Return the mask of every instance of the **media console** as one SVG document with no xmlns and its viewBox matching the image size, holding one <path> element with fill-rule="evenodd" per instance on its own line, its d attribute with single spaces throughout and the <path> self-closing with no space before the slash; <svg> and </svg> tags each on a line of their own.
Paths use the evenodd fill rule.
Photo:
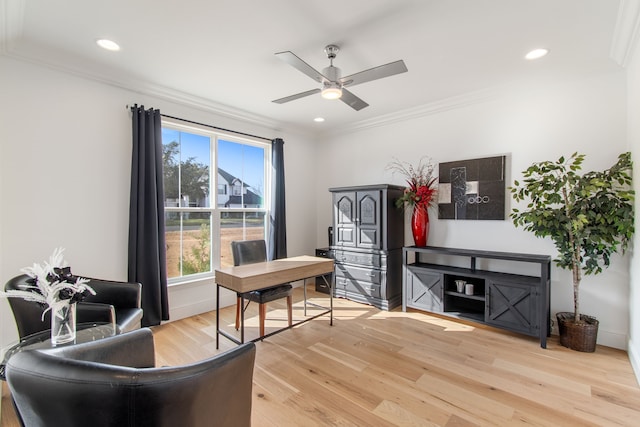
<svg viewBox="0 0 640 427">
<path fill-rule="evenodd" d="M 426 246 L 422 247 L 403 247 L 403 296 L 402 305 L 403 311 L 412 308 L 470 320 L 511 331 L 539 337 L 541 347 L 546 349 L 546 340 L 550 333 L 550 279 L 551 257 L 542 255 L 485 251 Z M 461 280 L 473 285 L 473 291 L 468 294 L 458 291 L 456 282 Z M 511 272 L 502 272 L 497 268 L 498 263 L 502 268 Z M 485 265 L 478 269 L 478 259 Z M 526 274 L 512 273 L 526 269 Z M 488 265 L 493 262 L 496 267 Z"/>
</svg>

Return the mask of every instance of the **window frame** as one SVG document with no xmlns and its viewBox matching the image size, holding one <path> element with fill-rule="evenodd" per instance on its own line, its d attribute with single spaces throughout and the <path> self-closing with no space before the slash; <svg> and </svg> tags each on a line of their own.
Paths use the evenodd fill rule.
<svg viewBox="0 0 640 427">
<path fill-rule="evenodd" d="M 220 268 L 221 252 L 221 221 L 222 213 L 264 213 L 264 239 L 269 235 L 270 221 L 268 221 L 270 214 L 272 171 L 271 142 L 244 136 L 238 136 L 211 128 L 194 124 L 188 125 L 176 120 L 168 118 L 163 118 L 161 124 L 162 129 L 168 129 L 210 137 L 209 182 L 209 207 L 203 207 L 163 206 L 163 213 L 172 212 L 180 213 L 184 212 L 209 213 L 211 218 L 210 237 L 210 260 L 211 270 L 207 272 L 179 276 L 171 278 L 167 277 L 168 286 L 173 286 L 205 279 L 214 278 L 215 269 Z M 237 207 L 229 208 L 219 207 L 217 202 L 219 185 L 218 178 L 218 144 L 219 140 L 257 147 L 264 149 L 264 185 L 262 197 L 262 208 L 241 208 Z M 227 190 L 227 195 L 233 194 L 233 185 L 228 185 Z M 246 233 L 245 226 L 242 233 Z"/>
</svg>

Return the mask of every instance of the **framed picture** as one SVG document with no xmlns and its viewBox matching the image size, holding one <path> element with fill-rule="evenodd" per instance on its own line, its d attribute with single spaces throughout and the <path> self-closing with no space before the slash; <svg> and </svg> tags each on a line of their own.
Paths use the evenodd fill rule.
<svg viewBox="0 0 640 427">
<path fill-rule="evenodd" d="M 505 168 L 506 156 L 499 156 L 485 158 L 439 163 L 438 215 L 438 219 L 477 220 L 505 220 Z"/>
</svg>

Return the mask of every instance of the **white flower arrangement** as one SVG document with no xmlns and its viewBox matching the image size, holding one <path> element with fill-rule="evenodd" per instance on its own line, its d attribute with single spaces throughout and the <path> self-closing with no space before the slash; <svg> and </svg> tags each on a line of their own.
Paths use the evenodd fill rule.
<svg viewBox="0 0 640 427">
<path fill-rule="evenodd" d="M 60 308 L 67 304 L 79 302 L 89 293 L 95 295 L 94 289 L 87 285 L 89 279 L 73 276 L 63 256 L 64 248 L 56 248 L 50 258 L 43 265 L 35 263 L 30 267 L 26 267 L 20 270 L 33 279 L 30 284 L 23 285 L 24 290 L 9 290 L 0 294 L 7 297 L 20 297 L 26 300 L 36 302 L 47 307 L 42 314 L 43 321 L 46 312 L 51 310 L 52 314 L 58 312 Z"/>
</svg>

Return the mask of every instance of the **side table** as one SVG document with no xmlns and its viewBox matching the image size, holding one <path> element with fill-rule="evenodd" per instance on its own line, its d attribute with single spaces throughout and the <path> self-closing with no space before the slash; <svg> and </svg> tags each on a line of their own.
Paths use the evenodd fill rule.
<svg viewBox="0 0 640 427">
<path fill-rule="evenodd" d="M 51 330 L 47 330 L 24 337 L 17 343 L 10 346 L 6 351 L 3 359 L 0 365 L 0 380 L 5 381 L 5 368 L 8 361 L 14 354 L 29 350 L 53 348 L 51 341 Z M 119 328 L 112 323 L 80 323 L 76 325 L 76 338 L 74 341 L 57 346 L 59 347 L 88 342 L 93 341 L 120 334 Z"/>
</svg>

